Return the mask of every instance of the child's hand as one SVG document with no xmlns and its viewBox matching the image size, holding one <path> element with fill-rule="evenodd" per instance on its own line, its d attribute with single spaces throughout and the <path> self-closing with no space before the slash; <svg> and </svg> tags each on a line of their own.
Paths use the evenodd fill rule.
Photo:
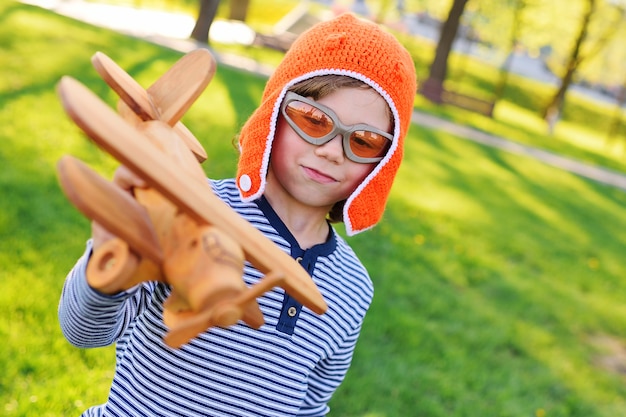
<svg viewBox="0 0 626 417">
<path fill-rule="evenodd" d="M 123 165 L 116 169 L 112 182 L 129 193 L 134 196 L 134 188 L 147 188 L 147 185 L 145 181 L 136 175 L 126 167 Z M 115 237 L 114 235 L 107 230 L 96 221 L 92 221 L 91 228 L 92 228 L 93 250 L 96 251 L 102 244 Z"/>
</svg>

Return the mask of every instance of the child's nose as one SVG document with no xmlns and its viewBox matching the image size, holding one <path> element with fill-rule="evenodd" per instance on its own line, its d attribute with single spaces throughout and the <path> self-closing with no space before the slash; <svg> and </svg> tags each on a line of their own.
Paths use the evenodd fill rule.
<svg viewBox="0 0 626 417">
<path fill-rule="evenodd" d="M 332 162 L 337 163 L 342 163 L 345 157 L 343 147 L 343 138 L 341 134 L 337 134 L 334 138 L 324 144 L 317 147 L 316 152 L 317 155 L 326 158 Z"/>
</svg>

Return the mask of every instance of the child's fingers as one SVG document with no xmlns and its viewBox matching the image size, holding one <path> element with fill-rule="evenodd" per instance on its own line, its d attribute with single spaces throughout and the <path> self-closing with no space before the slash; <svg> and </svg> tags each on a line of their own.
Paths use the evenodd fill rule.
<svg viewBox="0 0 626 417">
<path fill-rule="evenodd" d="M 114 235 L 97 222 L 92 220 L 91 225 L 91 231 L 93 243 L 93 251 L 97 250 L 101 245 L 111 239 L 117 237 Z"/>
<path fill-rule="evenodd" d="M 134 173 L 124 165 L 119 166 L 114 173 L 113 182 L 125 190 L 131 192 L 133 188 L 147 188 L 147 185 L 145 181 Z"/>
</svg>

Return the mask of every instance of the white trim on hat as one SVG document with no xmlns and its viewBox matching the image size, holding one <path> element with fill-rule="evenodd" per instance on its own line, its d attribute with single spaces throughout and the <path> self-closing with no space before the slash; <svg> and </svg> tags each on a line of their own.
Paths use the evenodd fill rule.
<svg viewBox="0 0 626 417">
<path fill-rule="evenodd" d="M 353 202 L 360 194 L 373 178 L 375 178 L 396 152 L 399 144 L 399 138 L 401 127 L 401 122 L 397 107 L 391 97 L 380 85 L 370 78 L 360 73 L 350 70 L 331 68 L 326 68 L 309 72 L 301 75 L 293 79 L 282 88 L 273 106 L 269 128 L 269 132 L 266 138 L 266 143 L 261 166 L 259 190 L 244 200 L 250 201 L 260 197 L 264 192 L 266 184 L 266 177 L 269 167 L 272 145 L 275 137 L 281 105 L 286 93 L 290 87 L 300 82 L 317 76 L 328 75 L 342 75 L 357 79 L 363 82 L 372 88 L 383 97 L 391 110 L 394 122 L 394 128 L 392 144 L 389 150 L 383 159 L 376 165 L 372 171 L 357 187 L 354 191 L 347 199 L 343 209 L 343 219 L 347 234 L 352 235 L 376 226 L 372 225 L 365 229 L 355 230 L 348 215 L 348 210 Z"/>
</svg>

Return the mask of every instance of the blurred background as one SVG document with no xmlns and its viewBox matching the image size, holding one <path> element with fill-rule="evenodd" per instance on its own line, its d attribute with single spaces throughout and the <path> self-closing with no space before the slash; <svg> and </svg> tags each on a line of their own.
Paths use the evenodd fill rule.
<svg viewBox="0 0 626 417">
<path fill-rule="evenodd" d="M 212 83 L 182 119 L 210 155 L 203 167 L 210 178 L 233 177 L 238 155 L 231 141 L 259 101 L 266 79 L 296 36 L 316 22 L 348 10 L 384 26 L 406 46 L 414 60 L 418 75 L 414 120 L 405 144 L 405 155 L 382 223 L 372 230 L 349 240 L 369 271 L 377 289 L 350 371 L 331 403 L 331 416 L 385 417 L 408 416 L 612 417 L 626 415 L 626 128 L 624 119 L 626 72 L 626 3 L 615 0 L 312 1 L 158 0 L 8 0 L 0 3 L 0 282 L 0 371 L 0 416 L 78 416 L 85 408 L 105 401 L 114 369 L 114 348 L 82 350 L 69 345 L 59 330 L 56 310 L 65 275 L 82 252 L 90 224 L 65 198 L 57 182 L 56 163 L 63 155 L 72 153 L 109 178 L 118 162 L 92 144 L 65 115 L 55 91 L 63 75 L 75 77 L 113 107 L 118 99 L 92 68 L 90 58 L 97 50 L 106 53 L 144 87 L 154 82 L 188 50 L 209 47 L 220 63 Z"/>
</svg>

